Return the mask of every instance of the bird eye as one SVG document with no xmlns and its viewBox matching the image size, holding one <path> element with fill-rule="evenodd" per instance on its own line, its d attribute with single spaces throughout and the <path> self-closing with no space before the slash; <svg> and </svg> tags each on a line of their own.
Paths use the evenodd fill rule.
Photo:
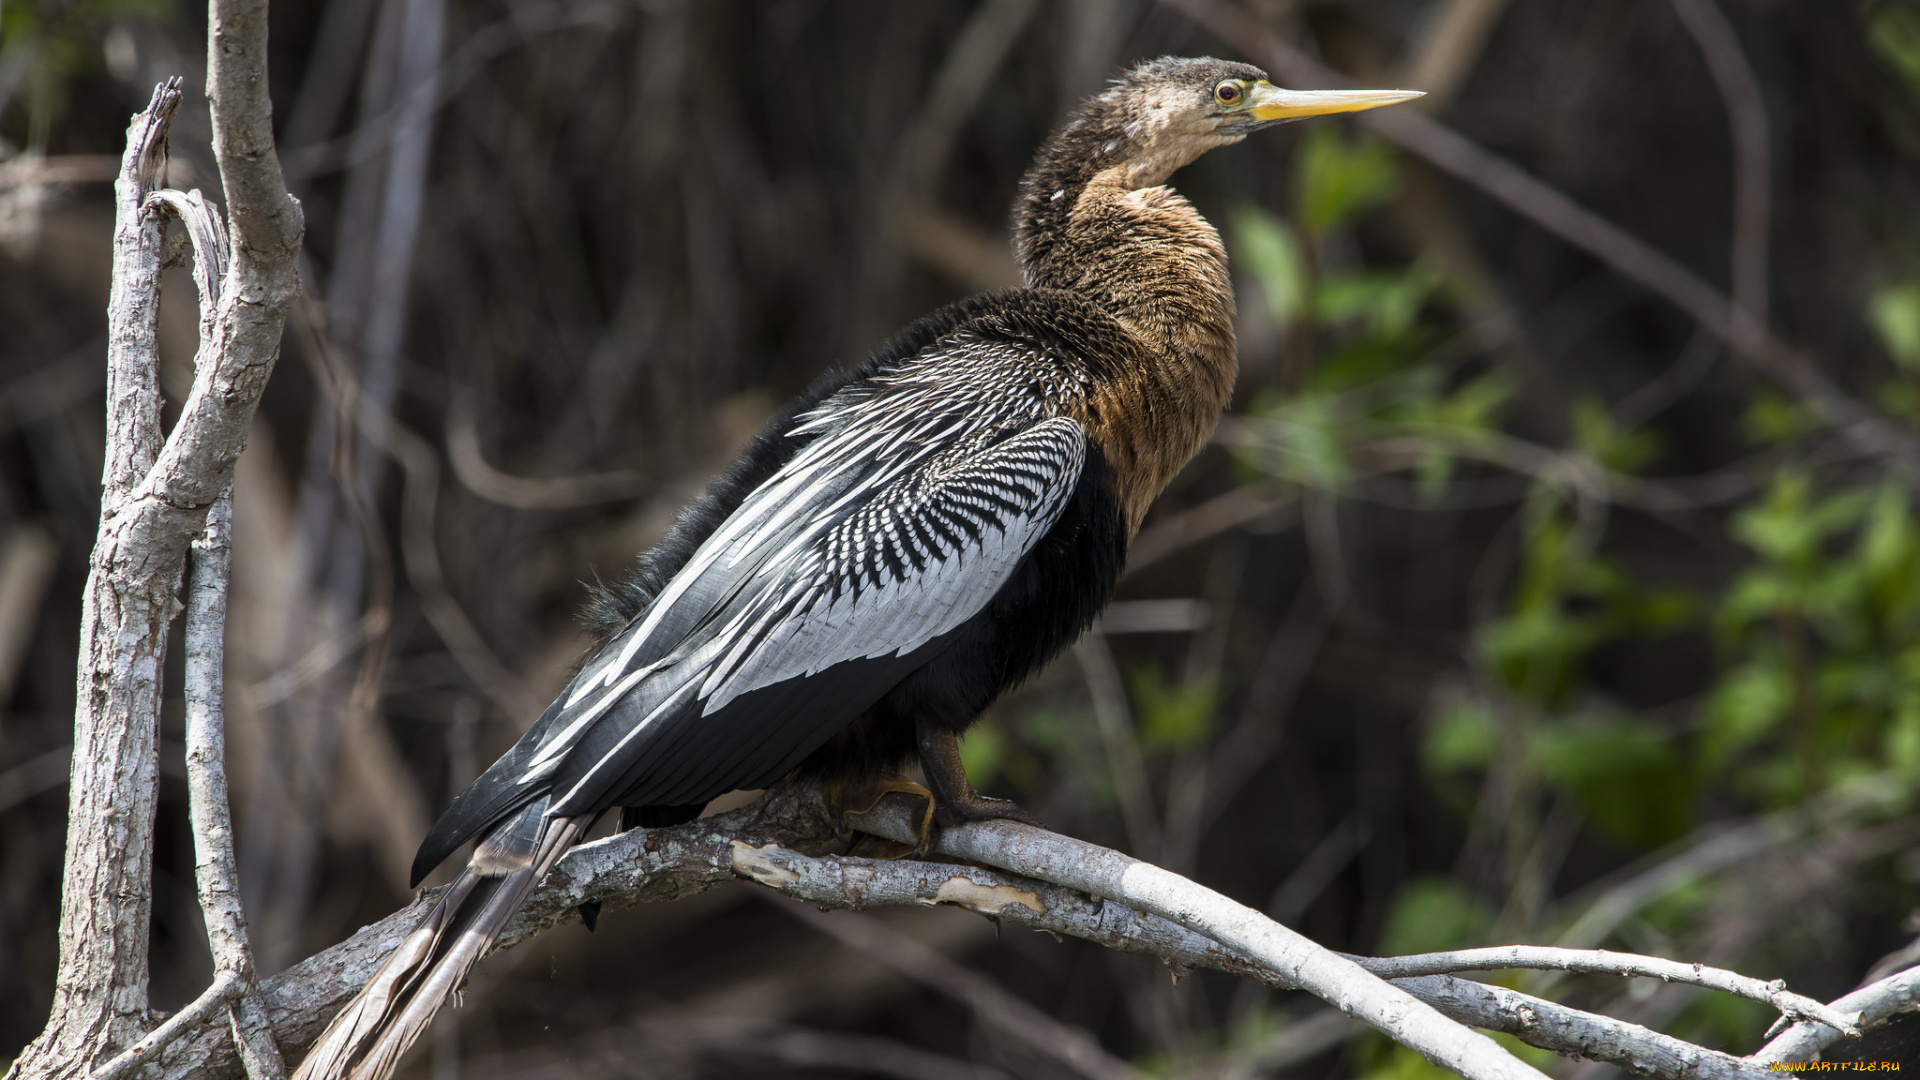
<svg viewBox="0 0 1920 1080">
<path fill-rule="evenodd" d="M 1224 81 L 1217 85 L 1214 91 L 1214 97 L 1219 104 L 1230 106 L 1236 104 L 1242 99 L 1245 90 L 1237 81 Z"/>
</svg>

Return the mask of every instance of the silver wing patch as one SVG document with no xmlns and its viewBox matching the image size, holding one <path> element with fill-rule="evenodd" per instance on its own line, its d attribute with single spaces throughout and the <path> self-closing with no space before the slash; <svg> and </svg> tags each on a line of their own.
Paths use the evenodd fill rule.
<svg viewBox="0 0 1920 1080">
<path fill-rule="evenodd" d="M 1065 417 L 1050 419 L 947 470 L 929 469 L 898 482 L 810 543 L 791 558 L 767 565 L 760 573 L 783 581 L 715 636 L 726 648 L 701 687 L 705 715 L 719 710 L 743 693 L 850 660 L 908 653 L 965 622 L 985 606 L 1035 544 L 1057 521 L 1084 465 L 1085 437 L 1077 421 Z"/>
</svg>

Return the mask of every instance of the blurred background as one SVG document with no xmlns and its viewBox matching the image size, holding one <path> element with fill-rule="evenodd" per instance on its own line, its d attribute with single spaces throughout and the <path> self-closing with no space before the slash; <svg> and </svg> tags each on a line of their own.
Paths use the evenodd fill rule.
<svg viewBox="0 0 1920 1080">
<path fill-rule="evenodd" d="M 1242 380 L 1230 417 L 1152 512 L 1102 630 L 988 715 L 964 746 L 975 783 L 1070 833 L 1160 861 L 1346 951 L 1387 954 L 1491 942 L 1607 946 L 1732 967 L 1824 999 L 1919 960 L 1920 540 L 1912 474 L 1820 417 L 1678 310 L 1490 198 L 1342 120 L 1290 126 L 1206 157 L 1175 182 L 1225 233 L 1239 296 Z M 574 619 L 591 579 L 620 575 L 781 400 L 940 303 L 1015 281 L 1003 217 L 1028 156 L 1061 114 L 1127 63 L 1168 52 L 1259 59 L 1151 0 L 462 0 L 275 0 L 271 66 L 283 164 L 308 216 L 304 288 L 237 479 L 228 715 L 241 874 L 262 972 L 275 972 L 404 903 L 411 851 L 446 799 L 515 739 L 590 646 Z M 1747 301 L 1868 411 L 1910 429 L 1920 396 L 1920 3 L 1884 0 L 1248 0 L 1252 18 L 1362 84 L 1429 89 L 1421 108 Z M 111 188 L 127 120 L 165 75 L 187 77 L 169 177 L 216 194 L 202 86 L 206 12 L 187 0 L 5 0 L 0 7 L 0 1060 L 38 1031 L 51 997 L 79 598 L 98 514 Z M 416 1077 L 837 1075 L 1057 1077 L 1063 1066 L 870 951 L 851 951 L 778 902 L 739 886 L 559 929 L 487 963 L 409 1067 Z M 1156 1076 L 1422 1077 L 1426 1064 L 1307 1000 L 934 910 L 860 916 L 928 945 Z M 177 698 L 166 719 L 153 955 L 155 1005 L 186 1003 L 211 972 L 192 884 Z M 1499 980 L 1745 1054 L 1772 1018 L 1753 1003 L 1652 982 L 1514 975 Z M 163 384 L 176 403 L 191 379 L 195 299 L 183 268 L 166 281 Z M 1882 1061 L 1920 1052 L 1883 1040 L 1836 1052 Z M 1561 1077 L 1612 1074 L 1526 1051 Z"/>
</svg>

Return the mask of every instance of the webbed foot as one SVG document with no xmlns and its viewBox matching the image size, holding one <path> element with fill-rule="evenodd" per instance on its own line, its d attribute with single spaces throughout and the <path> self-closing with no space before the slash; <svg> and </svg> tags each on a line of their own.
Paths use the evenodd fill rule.
<svg viewBox="0 0 1920 1080">
<path fill-rule="evenodd" d="M 936 825 L 947 827 L 967 821 L 1012 820 L 1037 828 L 1046 827 L 1012 800 L 983 796 L 973 789 L 966 775 L 958 747 L 957 736 L 952 727 L 924 718 L 917 722 L 917 743 L 923 771 L 936 803 L 933 818 Z"/>
<path fill-rule="evenodd" d="M 822 783 L 822 794 L 837 829 L 842 835 L 855 834 L 850 854 L 879 859 L 895 859 L 928 852 L 933 840 L 937 798 L 928 788 L 901 774 L 884 773 L 851 780 L 830 780 Z M 916 841 L 909 845 L 860 831 L 859 819 L 889 798 L 906 801 Z"/>
</svg>

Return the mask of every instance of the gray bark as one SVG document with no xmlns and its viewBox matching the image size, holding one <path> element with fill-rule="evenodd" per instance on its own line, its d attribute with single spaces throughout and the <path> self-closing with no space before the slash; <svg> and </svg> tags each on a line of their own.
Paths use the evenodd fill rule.
<svg viewBox="0 0 1920 1080">
<path fill-rule="evenodd" d="M 157 333 L 161 222 L 148 208 L 148 198 L 162 182 L 167 128 L 181 98 L 178 79 L 159 86 L 147 111 L 134 118 L 116 194 L 114 276 L 109 308 L 108 436 L 101 521 L 84 596 L 56 990 L 48 1027 L 16 1060 L 8 1075 L 26 1078 L 78 1076 L 138 1039 L 149 1025 L 147 989 L 153 821 L 157 780 L 156 737 L 168 623 L 181 608 L 177 597 L 189 546 L 203 530 L 208 508 L 229 485 L 256 405 L 276 358 L 286 308 L 297 288 L 293 267 L 303 229 L 300 207 L 285 192 L 273 146 L 266 84 L 266 0 L 213 0 L 209 14 L 209 80 L 215 151 L 231 216 L 231 246 L 220 300 L 193 384 L 171 436 L 160 440 Z"/>
</svg>

